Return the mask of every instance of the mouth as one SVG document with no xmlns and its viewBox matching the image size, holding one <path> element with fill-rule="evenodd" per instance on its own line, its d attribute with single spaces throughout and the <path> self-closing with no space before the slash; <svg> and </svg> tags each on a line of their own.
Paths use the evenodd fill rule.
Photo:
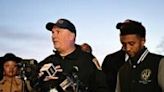
<svg viewBox="0 0 164 92">
<path fill-rule="evenodd" d="M 53 44 L 56 46 L 59 42 L 60 41 L 53 40 Z"/>
<path fill-rule="evenodd" d="M 130 56 L 133 56 L 133 53 L 129 52 L 126 53 Z"/>
<path fill-rule="evenodd" d="M 132 53 L 129 53 L 127 54 L 131 57 L 132 57 L 136 56 Z"/>
<path fill-rule="evenodd" d="M 55 43 L 58 41 L 54 39 L 52 40 L 54 44 Z"/>
<path fill-rule="evenodd" d="M 13 71 L 9 71 L 9 74 L 13 74 L 14 72 Z"/>
</svg>

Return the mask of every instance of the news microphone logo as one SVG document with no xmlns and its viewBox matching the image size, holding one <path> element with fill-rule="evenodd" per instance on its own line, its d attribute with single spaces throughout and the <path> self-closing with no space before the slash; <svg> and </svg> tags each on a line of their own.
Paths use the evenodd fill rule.
<svg viewBox="0 0 164 92">
<path fill-rule="evenodd" d="M 56 72 L 57 72 L 54 65 L 51 63 L 50 63 L 43 65 L 43 66 L 40 70 L 40 72 L 44 72 L 44 75 L 47 76 L 55 76 Z"/>
</svg>

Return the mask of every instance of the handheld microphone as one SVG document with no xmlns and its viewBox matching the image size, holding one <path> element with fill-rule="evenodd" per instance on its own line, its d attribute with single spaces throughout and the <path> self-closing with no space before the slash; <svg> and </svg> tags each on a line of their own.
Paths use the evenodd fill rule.
<svg viewBox="0 0 164 92">
<path fill-rule="evenodd" d="M 49 76 L 55 76 L 56 72 L 57 72 L 54 65 L 51 63 L 50 63 L 43 65 L 44 66 L 40 69 L 41 70 L 39 71 L 44 73 L 44 75 Z"/>
<path fill-rule="evenodd" d="M 39 84 L 43 82 L 43 79 L 47 76 L 43 74 L 41 77 L 37 78 L 37 80 L 35 80 L 35 84 L 33 86 L 34 88 L 38 86 Z"/>
<path fill-rule="evenodd" d="M 77 83 L 76 82 L 78 81 L 78 77 L 77 73 L 78 71 L 78 67 L 77 66 L 73 66 L 72 71 L 71 70 L 70 74 L 65 74 L 66 78 L 61 84 L 60 82 L 60 87 L 65 91 L 66 91 L 68 87 L 73 87 L 73 89 L 75 85 L 76 87 Z"/>
<path fill-rule="evenodd" d="M 42 75 L 37 79 L 35 84 L 34 87 L 36 87 L 40 84 L 42 84 L 40 83 L 44 81 L 42 80 L 44 80 L 46 76 L 55 76 L 56 72 L 55 66 L 51 63 L 49 63 L 42 66 L 44 67 L 41 67 L 40 72 L 41 72 L 45 73 Z"/>
</svg>

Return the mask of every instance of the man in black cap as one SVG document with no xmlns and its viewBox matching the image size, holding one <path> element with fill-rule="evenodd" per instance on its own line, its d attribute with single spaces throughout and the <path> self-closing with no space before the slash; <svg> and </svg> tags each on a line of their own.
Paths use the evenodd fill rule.
<svg viewBox="0 0 164 92">
<path fill-rule="evenodd" d="M 53 54 L 49 56 L 39 63 L 39 69 L 40 71 L 45 70 L 47 66 L 51 65 L 51 62 L 55 67 L 55 76 L 51 76 L 47 75 L 43 78 L 44 74 L 46 74 L 42 72 L 38 74 L 40 75 L 39 83 L 35 82 L 35 86 L 36 88 L 40 88 L 40 92 L 47 92 L 57 90 L 60 92 L 66 91 L 64 92 L 109 92 L 105 81 L 105 76 L 102 71 L 98 70 L 95 65 L 92 61 L 93 59 L 93 55 L 89 53 L 82 51 L 80 46 L 76 44 L 75 45 L 76 32 L 75 25 L 74 27 L 73 23 L 66 19 L 60 19 L 55 23 L 50 23 L 52 22 L 47 23 L 46 27 L 51 33 L 52 31 L 52 41 L 55 49 L 54 54 Z M 43 80 L 40 79 L 42 78 Z"/>
<path fill-rule="evenodd" d="M 119 71 L 118 76 L 118 78 L 116 92 L 164 92 L 164 57 L 160 55 L 154 54 L 150 52 L 149 51 L 145 46 L 146 36 L 146 30 L 144 26 L 139 22 L 132 20 L 126 20 L 125 22 L 119 23 L 117 24 L 116 28 L 120 30 L 120 40 L 122 44 L 123 49 L 124 49 L 126 54 L 128 54 L 129 58 L 127 62 L 123 64 Z"/>
</svg>

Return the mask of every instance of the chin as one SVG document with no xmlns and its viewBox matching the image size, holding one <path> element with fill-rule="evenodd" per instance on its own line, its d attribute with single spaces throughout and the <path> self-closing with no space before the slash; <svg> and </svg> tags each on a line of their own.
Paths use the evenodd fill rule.
<svg viewBox="0 0 164 92">
<path fill-rule="evenodd" d="M 128 55 L 132 58 L 136 56 L 134 55 Z"/>
</svg>

